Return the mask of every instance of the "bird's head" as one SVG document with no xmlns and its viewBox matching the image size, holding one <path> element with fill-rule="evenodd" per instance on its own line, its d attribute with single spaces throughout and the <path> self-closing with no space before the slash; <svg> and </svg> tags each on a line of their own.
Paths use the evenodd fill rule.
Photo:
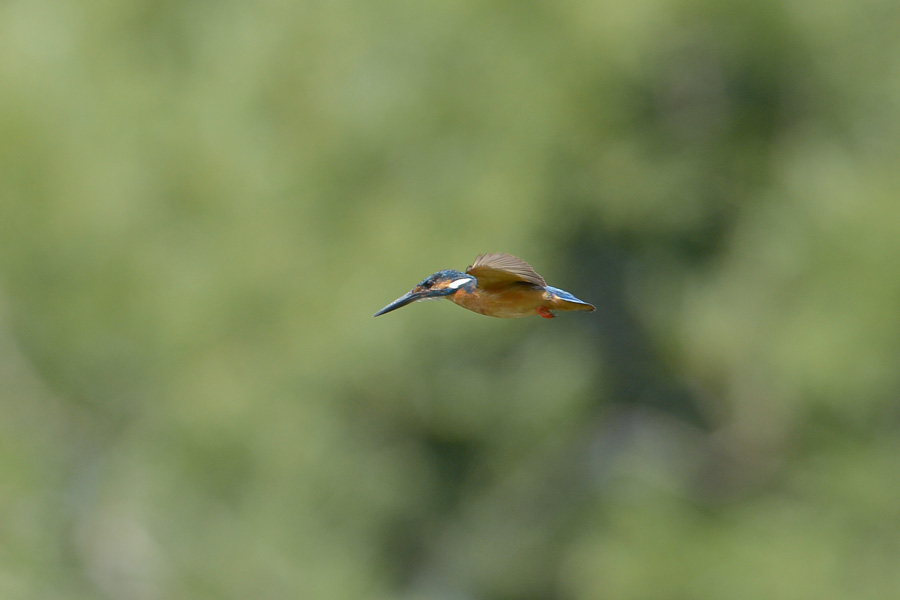
<svg viewBox="0 0 900 600">
<path fill-rule="evenodd" d="M 474 277 L 465 273 L 454 270 L 444 270 L 435 273 L 425 279 L 408 292 L 383 308 L 373 315 L 376 317 L 392 311 L 417 301 L 432 299 L 437 299 L 451 295 L 470 286 L 474 286 L 476 281 Z"/>
</svg>

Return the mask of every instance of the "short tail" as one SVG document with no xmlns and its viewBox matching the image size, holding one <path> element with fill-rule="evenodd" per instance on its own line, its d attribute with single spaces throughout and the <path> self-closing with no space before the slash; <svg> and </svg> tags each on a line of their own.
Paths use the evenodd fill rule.
<svg viewBox="0 0 900 600">
<path fill-rule="evenodd" d="M 551 310 L 568 311 L 581 311 L 592 312 L 596 310 L 594 306 L 577 298 L 568 292 L 554 287 L 547 286 L 547 290 L 552 295 L 551 306 Z"/>
</svg>

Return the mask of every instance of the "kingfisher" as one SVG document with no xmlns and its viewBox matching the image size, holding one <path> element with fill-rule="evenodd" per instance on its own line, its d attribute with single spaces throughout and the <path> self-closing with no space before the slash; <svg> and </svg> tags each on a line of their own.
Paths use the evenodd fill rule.
<svg viewBox="0 0 900 600">
<path fill-rule="evenodd" d="M 425 279 L 408 292 L 372 315 L 376 317 L 418 301 L 445 298 L 464 308 L 483 315 L 502 318 L 519 318 L 536 314 L 544 318 L 554 318 L 553 311 L 595 311 L 594 306 L 577 298 L 568 292 L 548 285 L 545 281 L 530 265 L 520 258 L 504 253 L 479 254 L 473 264 L 467 267 L 465 272 L 449 269 L 436 272 Z"/>
</svg>

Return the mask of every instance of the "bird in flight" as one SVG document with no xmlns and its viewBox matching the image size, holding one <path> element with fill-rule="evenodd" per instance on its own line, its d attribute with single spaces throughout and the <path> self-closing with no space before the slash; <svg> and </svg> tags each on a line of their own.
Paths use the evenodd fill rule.
<svg viewBox="0 0 900 600">
<path fill-rule="evenodd" d="M 536 273 L 530 265 L 520 258 L 504 253 L 479 254 L 474 263 L 463 272 L 455 270 L 443 270 L 430 275 L 411 290 L 373 315 L 377 317 L 417 301 L 432 299 L 446 298 L 464 308 L 483 315 L 504 318 L 519 318 L 536 314 L 547 319 L 555 317 L 552 311 L 595 311 L 594 306 L 577 298 L 568 292 L 548 285 L 542 277 Z"/>
</svg>

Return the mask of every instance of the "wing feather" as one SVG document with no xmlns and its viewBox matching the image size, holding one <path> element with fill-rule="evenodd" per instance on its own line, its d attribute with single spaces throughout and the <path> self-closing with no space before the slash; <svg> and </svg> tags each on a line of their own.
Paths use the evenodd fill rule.
<svg viewBox="0 0 900 600">
<path fill-rule="evenodd" d="M 533 270 L 531 266 L 520 258 L 505 253 L 490 253 L 479 255 L 471 266 L 467 267 L 465 272 L 477 278 L 480 287 L 489 287 L 520 282 L 524 282 L 543 287 L 547 286 L 545 280 Z"/>
</svg>

